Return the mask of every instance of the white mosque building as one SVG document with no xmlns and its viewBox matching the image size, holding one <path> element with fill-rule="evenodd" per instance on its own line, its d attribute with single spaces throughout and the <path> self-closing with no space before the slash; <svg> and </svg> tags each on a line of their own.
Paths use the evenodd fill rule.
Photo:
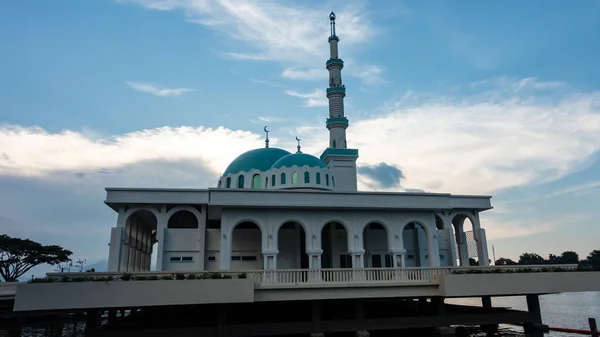
<svg viewBox="0 0 600 337">
<path fill-rule="evenodd" d="M 332 11 L 330 15 L 331 33 L 329 38 L 330 58 L 325 64 L 329 74 L 329 117 L 325 123 L 330 136 L 329 147 L 324 150 L 320 158 L 301 152 L 300 141 L 296 152 L 269 147 L 268 130 L 264 147 L 241 154 L 225 169 L 215 188 L 201 189 L 169 189 L 107 188 L 106 204 L 118 213 L 117 224 L 111 231 L 108 271 L 130 272 L 155 270 L 162 271 L 245 270 L 347 268 L 391 268 L 469 265 L 469 257 L 476 257 L 480 265 L 489 265 L 485 230 L 481 228 L 479 213 L 491 209 L 490 196 L 455 195 L 444 193 L 392 193 L 357 191 L 357 162 L 359 151 L 350 147 L 346 134 L 349 124 L 344 111 L 345 88 L 340 74 L 344 64 L 338 53 L 339 39 L 335 31 L 335 15 Z M 151 266 L 153 251 L 156 255 L 156 266 Z M 467 242 L 466 229 L 474 239 Z"/>
</svg>

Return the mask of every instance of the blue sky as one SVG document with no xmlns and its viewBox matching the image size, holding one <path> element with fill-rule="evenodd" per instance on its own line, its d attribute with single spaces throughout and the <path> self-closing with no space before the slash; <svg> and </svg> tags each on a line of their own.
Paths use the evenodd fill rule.
<svg viewBox="0 0 600 337">
<path fill-rule="evenodd" d="M 262 126 L 270 125 L 273 145 L 293 149 L 296 134 L 302 138 L 305 151 L 318 155 L 328 141 L 325 127 L 327 72 L 324 65 L 328 55 L 329 10 L 337 11 L 344 82 L 347 88 L 346 113 L 350 120 L 349 145 L 360 148 L 361 188 L 383 190 L 421 189 L 425 191 L 493 195 L 494 210 L 481 215 L 491 244 L 495 245 L 496 255 L 516 258 L 522 251 L 535 251 L 545 255 L 573 249 L 583 255 L 599 247 L 600 154 L 600 4 L 596 1 L 461 2 L 355 1 L 278 1 L 122 0 L 46 1 L 23 0 L 0 3 L 0 222 L 4 232 L 70 248 L 78 256 L 94 262 L 107 258 L 109 230 L 117 218 L 103 203 L 105 186 L 212 187 L 225 166 L 242 151 L 262 145 Z M 403 172 L 390 175 L 379 169 L 365 169 L 382 163 Z M 390 177 L 402 179 L 390 185 Z"/>
</svg>

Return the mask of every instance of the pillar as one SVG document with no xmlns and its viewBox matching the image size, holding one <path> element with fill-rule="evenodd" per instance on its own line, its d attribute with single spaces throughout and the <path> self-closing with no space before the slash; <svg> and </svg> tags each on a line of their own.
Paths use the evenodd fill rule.
<svg viewBox="0 0 600 337">
<path fill-rule="evenodd" d="M 485 332 L 487 337 L 495 336 L 498 331 L 498 324 L 483 324 L 485 325 L 481 325 L 481 329 Z M 482 298 L 481 296 L 482 306 L 485 310 L 486 309 L 492 308 L 492 301 L 490 296 L 483 296 Z"/>
<path fill-rule="evenodd" d="M 405 260 L 406 250 L 404 249 L 392 249 L 391 248 L 390 253 L 393 257 L 393 261 L 395 261 L 394 266 L 396 268 L 404 268 L 405 266 Z"/>
<path fill-rule="evenodd" d="M 206 249 L 205 245 L 206 239 L 206 233 L 207 211 L 207 206 L 202 204 L 200 211 L 200 218 L 198 221 L 198 246 L 199 250 L 198 254 L 197 269 L 200 270 L 205 270 L 205 253 Z"/>
<path fill-rule="evenodd" d="M 107 268 L 107 272 L 116 272 L 120 270 L 121 266 L 121 260 L 124 255 L 123 249 L 124 247 L 123 242 L 125 234 L 125 229 L 122 227 L 112 227 L 111 230 L 111 236 L 109 250 L 109 256 Z"/>
<path fill-rule="evenodd" d="M 482 228 L 478 229 L 477 241 L 478 261 L 480 266 L 488 266 L 489 264 L 489 258 L 488 254 L 487 241 L 485 231 L 486 230 Z"/>
<path fill-rule="evenodd" d="M 324 337 L 324 335 L 322 331 L 320 322 L 321 320 L 321 307 L 320 302 L 314 301 L 311 304 L 311 332 L 310 336 L 313 337 Z"/>
<path fill-rule="evenodd" d="M 464 219 L 461 223 L 456 225 L 456 239 L 458 250 L 459 265 L 463 267 L 469 267 L 469 262 L 468 249 L 466 241 L 466 234 L 463 227 Z"/>
<path fill-rule="evenodd" d="M 440 263 L 439 256 L 439 246 L 438 242 L 437 231 L 435 228 L 435 222 L 434 223 L 433 229 L 430 228 L 428 238 L 428 248 L 427 253 L 429 258 L 429 262 L 428 267 L 439 267 Z"/>
<path fill-rule="evenodd" d="M 137 251 L 137 246 L 136 241 L 138 229 L 138 219 L 131 215 L 130 226 L 127 226 L 130 230 L 127 240 L 128 245 L 129 249 L 129 254 L 128 261 L 126 269 L 129 272 L 134 271 Z"/>
<path fill-rule="evenodd" d="M 86 332 L 90 332 L 96 330 L 98 322 L 98 309 L 89 309 L 86 311 L 85 322 L 85 330 Z"/>
<path fill-rule="evenodd" d="M 548 329 L 542 323 L 541 313 L 539 301 L 539 296 L 535 294 L 526 295 L 527 306 L 528 310 L 532 315 L 532 322 L 525 322 L 524 327 L 524 331 L 526 336 L 531 337 L 543 337 L 544 331 Z"/>
<path fill-rule="evenodd" d="M 263 269 L 266 270 L 273 270 L 277 269 L 277 260 L 278 250 L 271 250 L 267 251 L 263 251 L 263 259 L 264 265 Z"/>
<path fill-rule="evenodd" d="M 364 254 L 365 250 L 363 249 L 356 249 L 348 251 L 350 255 L 351 253 L 352 258 L 352 268 L 357 269 L 364 268 Z"/>
<path fill-rule="evenodd" d="M 158 215 L 157 221 L 156 238 L 157 250 L 156 271 L 163 271 L 164 253 L 164 246 L 168 223 L 168 219 L 166 213 L 166 206 L 162 206 Z"/>
<path fill-rule="evenodd" d="M 458 258 L 456 253 L 455 246 L 456 242 L 454 232 L 451 225 L 443 230 L 447 239 L 449 256 L 446 258 L 450 260 L 449 261 L 448 265 L 451 266 L 456 266 L 457 264 L 457 258 Z"/>
<path fill-rule="evenodd" d="M 307 254 L 309 259 L 309 269 L 321 269 L 321 258 L 323 251 L 322 249 L 316 249 L 314 250 L 307 250 Z"/>
</svg>

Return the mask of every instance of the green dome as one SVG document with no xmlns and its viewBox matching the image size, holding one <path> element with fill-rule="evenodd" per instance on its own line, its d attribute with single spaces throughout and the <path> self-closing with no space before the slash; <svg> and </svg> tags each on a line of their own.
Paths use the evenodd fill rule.
<svg viewBox="0 0 600 337">
<path fill-rule="evenodd" d="M 290 154 L 283 157 L 278 160 L 272 165 L 271 169 L 276 169 L 284 167 L 291 167 L 295 165 L 299 167 L 307 166 L 312 167 L 317 167 L 326 168 L 327 166 L 317 157 L 299 152 L 299 153 Z"/>
<path fill-rule="evenodd" d="M 248 172 L 254 169 L 261 171 L 265 171 L 269 170 L 271 166 L 281 158 L 291 154 L 289 151 L 277 148 L 260 148 L 245 152 L 232 161 L 226 169 L 223 175 L 234 174 L 244 171 L 244 172 Z"/>
</svg>

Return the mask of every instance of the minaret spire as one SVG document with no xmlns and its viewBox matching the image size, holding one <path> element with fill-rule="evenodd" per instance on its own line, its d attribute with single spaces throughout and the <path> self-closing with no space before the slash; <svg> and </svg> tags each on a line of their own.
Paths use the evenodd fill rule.
<svg viewBox="0 0 600 337">
<path fill-rule="evenodd" d="M 339 58 L 338 51 L 338 45 L 339 39 L 336 34 L 335 25 L 336 14 L 332 11 L 329 16 L 331 29 L 331 34 L 328 40 L 330 45 L 330 58 L 326 63 L 326 67 L 329 72 L 329 87 L 327 90 L 327 95 L 329 102 L 329 117 L 327 120 L 327 127 L 330 132 L 330 148 L 347 148 L 346 133 L 346 129 L 348 126 L 348 121 L 345 117 L 344 112 L 344 108 L 345 86 L 342 84 L 341 71 L 343 67 L 343 61 Z"/>
<path fill-rule="evenodd" d="M 329 147 L 324 151 L 320 158 L 329 168 L 335 177 L 335 190 L 340 191 L 348 191 L 353 192 L 357 191 L 357 177 L 356 162 L 358 158 L 358 149 L 354 149 L 348 148 L 346 137 L 346 130 L 349 125 L 348 120 L 345 116 L 344 111 L 344 100 L 346 89 L 342 82 L 341 71 L 344 65 L 343 61 L 339 58 L 338 49 L 339 38 L 336 34 L 336 27 L 335 23 L 336 17 L 335 13 L 331 12 L 329 16 L 330 22 L 330 36 L 328 40 L 330 48 L 330 57 L 326 63 L 326 67 L 329 72 L 329 86 L 326 91 L 329 102 L 329 116 L 326 121 L 326 126 L 329 131 L 330 137 Z"/>
</svg>

